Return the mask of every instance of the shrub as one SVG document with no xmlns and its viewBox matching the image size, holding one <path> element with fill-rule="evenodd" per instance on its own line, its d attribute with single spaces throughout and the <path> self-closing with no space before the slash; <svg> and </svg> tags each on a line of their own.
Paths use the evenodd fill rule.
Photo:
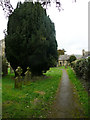
<svg viewBox="0 0 90 120">
<path fill-rule="evenodd" d="M 72 66 L 75 72 L 78 77 L 87 81 L 89 81 L 90 76 L 89 72 L 90 74 L 90 57 L 87 59 L 83 59 L 77 60 L 71 63 Z"/>
<path fill-rule="evenodd" d="M 76 60 L 77 58 L 73 55 L 71 55 L 68 61 L 71 63 L 72 62 Z"/>
<path fill-rule="evenodd" d="M 80 74 L 81 69 L 80 64 L 81 60 L 80 60 L 76 61 L 76 62 L 74 66 L 74 69 L 76 73 L 77 76 L 81 77 L 81 72 Z"/>
<path fill-rule="evenodd" d="M 88 82 L 90 78 L 90 56 L 88 59 L 88 74 L 87 72 L 88 76 Z"/>
</svg>

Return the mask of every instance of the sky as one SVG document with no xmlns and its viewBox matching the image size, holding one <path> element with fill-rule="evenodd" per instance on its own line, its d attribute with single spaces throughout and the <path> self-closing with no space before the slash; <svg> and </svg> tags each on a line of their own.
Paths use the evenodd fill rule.
<svg viewBox="0 0 90 120">
<path fill-rule="evenodd" d="M 58 45 L 58 49 L 65 49 L 67 54 L 71 55 L 72 54 L 82 54 L 82 49 L 88 50 L 88 1 L 90 0 L 77 0 L 76 4 L 75 2 L 74 4 L 73 0 L 60 0 L 62 4 L 62 8 L 65 10 L 60 11 L 56 8 L 55 4 L 51 3 L 53 4 L 51 6 L 47 8 L 47 13 L 50 17 L 53 22 L 54 22 L 55 26 L 56 34 L 56 38 Z M 8 20 L 5 16 L 3 11 L 1 7 L 0 8 L 0 40 L 4 38 L 3 30 L 7 28 L 7 22 Z M 18 1 L 21 1 L 19 0 L 11 0 L 11 3 L 13 6 L 15 8 Z M 25 0 L 21 0 L 22 2 Z"/>
</svg>

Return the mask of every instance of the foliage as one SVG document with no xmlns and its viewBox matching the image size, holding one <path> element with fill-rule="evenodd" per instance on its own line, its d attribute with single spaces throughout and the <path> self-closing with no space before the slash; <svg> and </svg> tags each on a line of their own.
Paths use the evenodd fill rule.
<svg viewBox="0 0 90 120">
<path fill-rule="evenodd" d="M 88 91 L 87 93 L 79 79 L 77 78 L 75 74 L 69 66 L 66 70 L 67 70 L 69 77 L 69 78 L 72 82 L 73 83 L 78 94 L 78 96 L 84 111 L 85 111 L 85 116 L 84 117 L 88 118 L 88 114 L 89 116 L 88 111 Z"/>
<path fill-rule="evenodd" d="M 52 105 L 55 97 L 58 86 L 60 82 L 61 76 L 61 72 L 60 68 L 50 68 L 50 70 L 43 74 L 45 75 L 41 77 L 35 77 L 35 81 L 30 83 L 30 85 L 24 85 L 22 86 L 22 90 L 20 89 L 14 89 L 14 75 L 12 74 L 10 74 L 2 78 L 3 83 L 2 86 L 3 89 L 2 94 L 2 106 L 3 110 L 2 117 L 5 118 L 38 118 L 45 118 L 48 112 L 48 111 Z M 39 80 L 36 80 L 37 79 Z"/>
<path fill-rule="evenodd" d="M 72 54 L 69 58 L 69 60 L 68 60 L 70 63 L 76 60 L 77 58 L 73 55 Z"/>
<path fill-rule="evenodd" d="M 89 82 L 90 74 L 90 56 L 88 59 L 88 80 Z"/>
<path fill-rule="evenodd" d="M 60 49 L 56 51 L 58 52 L 58 56 L 63 55 L 64 55 L 66 51 L 63 49 L 62 50 Z"/>
<path fill-rule="evenodd" d="M 3 76 L 7 75 L 8 71 L 8 65 L 7 61 L 5 57 L 2 57 L 2 71 L 3 75 L 2 73 Z"/>
<path fill-rule="evenodd" d="M 10 1 L 11 0 L 1 0 L 0 2 L 0 6 L 1 6 L 3 10 L 6 14 L 7 17 L 12 13 L 14 9 Z M 36 1 L 40 2 L 40 3 L 44 8 L 46 5 L 46 9 L 48 5 L 50 6 L 52 1 L 50 0 L 44 1 L 46 0 L 42 0 L 42 2 L 38 0 Z M 59 11 L 63 10 L 61 4 L 61 2 L 56 0 L 57 1 L 53 1 L 56 5 L 56 9 L 57 7 Z M 26 1 L 31 2 L 30 0 L 25 0 L 26 2 L 28 2 Z M 75 2 L 77 1 L 75 0 L 74 0 Z M 33 1 L 35 0 L 31 0 Z"/>
<path fill-rule="evenodd" d="M 13 12 L 13 8 L 10 2 L 10 0 L 0 0 L 0 5 L 2 8 L 4 12 L 5 12 L 7 17 Z"/>
<path fill-rule="evenodd" d="M 49 16 L 47 16 L 46 11 L 46 10 L 41 7 L 40 3 L 35 3 L 35 4 L 31 2 L 24 2 L 23 4 L 19 3 L 18 3 L 17 7 L 9 18 L 7 30 L 7 34 L 5 38 L 5 44 L 6 48 L 5 48 L 7 60 L 9 61 L 11 65 L 14 70 L 14 72 L 18 65 L 19 66 L 23 69 L 23 73 L 25 73 L 27 67 L 29 66 L 33 75 L 41 75 L 42 73 L 42 71 L 47 71 L 57 60 L 57 46 L 54 23 L 50 20 Z M 51 60 L 52 57 L 52 62 Z"/>
<path fill-rule="evenodd" d="M 90 74 L 89 76 L 90 70 L 90 57 L 87 59 L 81 59 L 74 62 L 72 62 L 72 66 L 76 74 L 79 78 L 84 79 L 89 82 L 90 82 L 89 80 Z"/>
</svg>

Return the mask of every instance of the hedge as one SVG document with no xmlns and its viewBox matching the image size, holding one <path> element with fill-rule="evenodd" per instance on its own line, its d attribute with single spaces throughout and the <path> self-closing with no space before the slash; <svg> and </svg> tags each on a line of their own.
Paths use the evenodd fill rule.
<svg viewBox="0 0 90 120">
<path fill-rule="evenodd" d="M 77 60 L 71 63 L 71 68 L 72 66 L 75 72 L 78 77 L 87 81 L 90 82 L 89 77 L 90 79 L 90 73 L 89 75 L 90 71 L 90 57 L 86 59 L 83 59 Z"/>
</svg>

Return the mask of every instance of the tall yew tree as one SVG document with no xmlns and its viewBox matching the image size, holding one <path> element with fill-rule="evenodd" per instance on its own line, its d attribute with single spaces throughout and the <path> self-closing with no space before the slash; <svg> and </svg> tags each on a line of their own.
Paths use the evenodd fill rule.
<svg viewBox="0 0 90 120">
<path fill-rule="evenodd" d="M 31 69 L 32 74 L 36 75 L 40 75 L 43 73 L 41 72 L 46 72 L 50 67 L 55 65 L 55 63 L 57 60 L 57 45 L 55 31 L 54 23 L 50 20 L 49 16 L 47 16 L 46 11 L 43 7 L 41 7 L 40 3 L 35 3 L 35 4 L 31 2 L 24 2 L 23 4 L 19 3 L 18 2 L 17 7 L 14 11 L 9 17 L 9 19 L 7 29 L 7 34 L 5 38 L 5 42 L 6 50 L 5 48 L 7 60 L 9 61 L 11 65 L 14 70 L 14 72 L 17 67 L 17 66 L 21 66 L 23 70 L 23 74 L 26 70 L 26 69 L 28 65 Z"/>
</svg>

